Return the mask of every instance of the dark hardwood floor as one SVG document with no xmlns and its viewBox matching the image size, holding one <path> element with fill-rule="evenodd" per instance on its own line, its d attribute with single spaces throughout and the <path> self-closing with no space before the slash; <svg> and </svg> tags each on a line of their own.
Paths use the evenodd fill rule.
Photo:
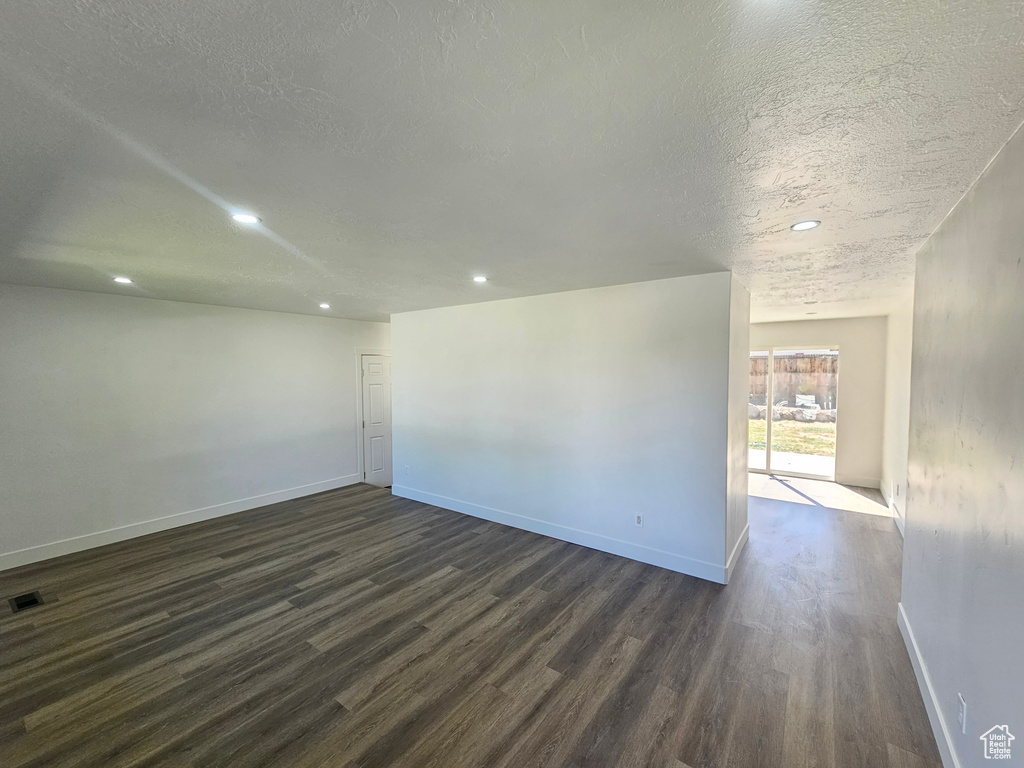
<svg viewBox="0 0 1024 768">
<path fill-rule="evenodd" d="M 935 767 L 939 760 L 906 650 L 895 623 L 902 541 L 888 518 L 752 498 L 750 542 L 727 588 L 636 562 L 390 496 L 388 492 L 362 484 L 0 573 L 4 598 L 39 588 L 46 604 L 17 613 L 0 611 L 0 766 L 22 766 L 330 766 L 446 768 L 556 766 L 780 766 Z"/>
</svg>

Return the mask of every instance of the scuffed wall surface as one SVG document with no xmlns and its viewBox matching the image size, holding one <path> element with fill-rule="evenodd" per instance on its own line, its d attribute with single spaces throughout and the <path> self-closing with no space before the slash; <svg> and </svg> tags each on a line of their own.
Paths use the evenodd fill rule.
<svg viewBox="0 0 1024 768">
<path fill-rule="evenodd" d="M 979 736 L 995 724 L 1008 724 L 1024 744 L 1024 654 L 1021 650 L 1024 633 L 1024 339 L 1024 215 L 1024 134 L 1018 132 L 917 256 L 909 462 L 909 497 L 906 524 L 902 603 L 933 684 L 939 707 L 963 766 L 983 765 Z M 957 692 L 968 702 L 967 734 L 962 735 L 957 724 Z"/>
<path fill-rule="evenodd" d="M 887 324 L 885 415 L 883 461 L 882 493 L 898 515 L 905 518 L 907 491 L 907 467 L 910 409 L 913 320 L 913 305 L 909 305 L 890 315 Z"/>
</svg>

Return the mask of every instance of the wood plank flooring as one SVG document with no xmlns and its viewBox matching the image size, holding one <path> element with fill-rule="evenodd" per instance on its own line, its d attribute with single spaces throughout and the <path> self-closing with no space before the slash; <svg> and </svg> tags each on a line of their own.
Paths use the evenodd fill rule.
<svg viewBox="0 0 1024 768">
<path fill-rule="evenodd" d="M 3 598 L 39 589 L 46 604 L 15 614 L 0 610 L 0 766 L 40 766 L 305 766 L 437 768 L 802 766 L 937 766 L 939 760 L 911 667 L 895 623 L 902 545 L 891 519 L 751 498 L 751 537 L 729 588 L 392 496 L 386 491 L 362 484 L 0 573 Z"/>
</svg>

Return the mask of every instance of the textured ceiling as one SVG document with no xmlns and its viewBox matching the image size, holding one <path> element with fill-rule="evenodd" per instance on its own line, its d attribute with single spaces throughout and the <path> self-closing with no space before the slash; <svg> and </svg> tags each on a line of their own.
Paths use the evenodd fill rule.
<svg viewBox="0 0 1024 768">
<path fill-rule="evenodd" d="M 339 316 L 383 320 L 391 312 L 729 269 L 752 291 L 754 320 L 804 318 L 812 300 L 820 316 L 882 313 L 910 296 L 914 253 L 1024 118 L 1024 10 L 1010 0 L 714 0 L 690 2 L 531 2 L 319 0 L 34 0 L 0 5 L 0 281 L 314 314 L 325 300 Z M 250 209 L 265 219 L 257 229 L 238 226 L 226 213 Z M 787 225 L 810 217 L 825 222 L 818 230 L 794 234 Z M 119 273 L 137 281 L 126 288 L 110 282 Z M 470 281 L 477 272 L 491 277 L 483 287 Z"/>
</svg>

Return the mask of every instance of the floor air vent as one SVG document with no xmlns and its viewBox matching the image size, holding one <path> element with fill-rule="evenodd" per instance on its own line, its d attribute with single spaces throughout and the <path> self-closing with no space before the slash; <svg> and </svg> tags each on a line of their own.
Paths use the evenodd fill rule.
<svg viewBox="0 0 1024 768">
<path fill-rule="evenodd" d="M 43 601 L 38 591 L 18 596 L 10 599 L 9 602 L 13 612 L 17 613 L 22 610 L 43 604 Z"/>
</svg>

